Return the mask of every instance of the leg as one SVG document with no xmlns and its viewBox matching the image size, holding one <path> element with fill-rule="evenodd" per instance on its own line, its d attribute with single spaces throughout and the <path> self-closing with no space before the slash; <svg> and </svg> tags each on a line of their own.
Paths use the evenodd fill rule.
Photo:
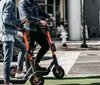
<svg viewBox="0 0 100 85">
<path fill-rule="evenodd" d="M 18 65 L 17 70 L 23 70 L 23 64 L 24 58 L 26 51 L 26 49 L 24 43 L 21 41 L 16 37 L 15 38 L 15 44 L 14 42 L 15 48 L 16 46 L 19 50 L 18 59 Z"/>
<path fill-rule="evenodd" d="M 29 60 L 27 56 L 25 56 L 25 61 L 26 69 L 28 72 L 29 67 L 30 69 L 30 64 Z"/>
<path fill-rule="evenodd" d="M 50 46 L 47 39 L 45 35 L 39 26 L 37 26 L 37 31 L 36 32 L 29 34 L 32 36 L 31 39 L 33 42 L 35 40 L 41 47 L 36 57 L 35 63 L 38 64 L 39 63 L 41 59 L 44 55 L 49 49 L 49 45 Z"/>
<path fill-rule="evenodd" d="M 30 38 L 30 32 L 27 32 L 27 36 L 29 43 L 28 41 L 29 45 L 30 54 L 31 52 L 33 56 L 35 54 L 32 52 L 34 47 L 34 40 L 33 42 Z M 25 56 L 25 61 L 26 69 L 28 70 L 30 66 L 30 64 L 28 56 Z M 32 33 L 34 34 L 33 31 Z M 31 35 L 31 37 L 32 37 L 32 36 Z"/>
<path fill-rule="evenodd" d="M 3 43 L 4 57 L 4 83 L 10 83 L 10 65 L 12 57 L 13 52 L 13 48 L 14 44 L 12 41 L 7 41 Z"/>
</svg>

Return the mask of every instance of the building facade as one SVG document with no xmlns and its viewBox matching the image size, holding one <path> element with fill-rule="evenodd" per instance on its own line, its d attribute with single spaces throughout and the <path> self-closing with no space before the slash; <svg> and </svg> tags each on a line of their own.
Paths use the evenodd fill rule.
<svg viewBox="0 0 100 85">
<path fill-rule="evenodd" d="M 87 24 L 90 37 L 100 37 L 100 0 L 85 0 L 85 12 L 86 20 L 86 24 Z"/>
<path fill-rule="evenodd" d="M 65 26 L 63 27 L 67 26 L 68 27 L 68 34 L 69 40 L 81 40 L 81 0 L 39 0 L 40 7 L 41 7 L 43 11 L 51 15 L 52 16 L 56 16 L 57 14 L 57 9 L 61 10 L 60 11 L 60 16 L 59 18 L 60 22 Z M 16 1 L 18 2 L 19 0 Z M 66 24 L 67 22 L 67 25 Z"/>
</svg>

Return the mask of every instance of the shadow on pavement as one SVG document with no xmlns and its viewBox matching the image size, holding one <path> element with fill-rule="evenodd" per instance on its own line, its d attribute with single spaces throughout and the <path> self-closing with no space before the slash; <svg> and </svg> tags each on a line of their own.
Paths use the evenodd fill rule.
<svg viewBox="0 0 100 85">
<path fill-rule="evenodd" d="M 91 83 L 93 84 L 89 84 L 92 85 L 100 85 L 100 83 Z"/>
<path fill-rule="evenodd" d="M 45 79 L 49 79 L 58 80 L 67 80 L 65 79 L 69 80 L 72 79 L 70 80 L 75 79 L 100 79 L 100 76 L 88 76 L 86 77 L 65 77 L 61 79 L 57 79 L 54 77 L 45 77 Z M 99 85 L 100 85 L 100 84 L 99 83 Z"/>
<path fill-rule="evenodd" d="M 41 61 L 49 60 L 53 59 L 52 55 L 50 56 L 44 56 Z"/>
<path fill-rule="evenodd" d="M 57 84 L 60 85 L 81 85 L 79 84 Z"/>
<path fill-rule="evenodd" d="M 100 83 L 93 83 L 91 84 L 57 84 L 60 85 L 100 85 Z"/>
<path fill-rule="evenodd" d="M 65 77 L 61 79 L 57 79 L 54 77 L 45 77 L 46 80 L 56 80 L 54 81 L 58 80 L 57 81 L 61 80 L 65 80 L 66 81 L 66 80 L 70 81 L 70 83 L 70 84 L 67 84 L 67 81 L 66 84 L 57 84 L 57 85 L 100 85 L 100 82 L 91 82 L 88 84 L 81 84 L 81 82 L 77 83 L 75 83 L 73 81 L 78 81 L 78 79 L 84 81 L 85 82 L 84 78 L 85 79 L 90 79 L 88 80 L 92 79 L 100 79 L 100 76 L 88 76 L 84 77 Z M 71 84 L 71 82 L 72 82 L 74 83 Z M 91 81 L 92 81 L 93 80 L 91 80 Z"/>
</svg>

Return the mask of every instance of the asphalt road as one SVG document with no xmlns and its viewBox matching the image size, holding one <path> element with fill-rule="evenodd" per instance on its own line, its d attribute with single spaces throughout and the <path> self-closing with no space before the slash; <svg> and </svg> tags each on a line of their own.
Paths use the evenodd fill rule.
<svg viewBox="0 0 100 85">
<path fill-rule="evenodd" d="M 87 75 L 89 76 L 100 75 L 100 51 L 98 50 L 99 51 L 95 50 L 88 50 L 86 51 L 57 51 L 56 53 L 59 64 L 64 68 L 65 72 L 65 76 L 82 76 Z M 52 60 L 52 55 L 50 51 L 44 56 L 44 57 L 40 63 L 40 65 L 44 67 L 48 67 L 50 64 Z M 3 64 L 4 63 L 0 62 L 0 77 L 3 77 L 3 70 L 2 67 L 3 69 Z M 50 74 L 46 77 L 54 77 L 51 71 Z M 11 64 L 16 64 L 16 62 L 14 62 Z M 24 69 L 25 71 L 25 67 L 24 65 Z"/>
</svg>

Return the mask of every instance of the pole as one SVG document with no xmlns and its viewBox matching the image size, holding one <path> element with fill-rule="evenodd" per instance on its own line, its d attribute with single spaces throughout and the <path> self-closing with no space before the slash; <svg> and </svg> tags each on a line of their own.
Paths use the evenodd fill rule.
<svg viewBox="0 0 100 85">
<path fill-rule="evenodd" d="M 56 0 L 52 0 L 54 1 L 53 4 L 53 16 L 56 17 Z M 53 27 L 55 31 L 56 35 L 56 40 L 57 38 L 57 34 L 56 29 L 57 31 L 56 26 L 56 21 L 53 22 Z"/>
<path fill-rule="evenodd" d="M 47 13 L 47 0 L 45 0 L 45 13 Z"/>
<path fill-rule="evenodd" d="M 81 28 L 80 30 L 81 26 L 81 0 L 68 0 L 68 25 L 69 35 L 68 33 L 69 37 L 69 40 L 76 40 L 74 41 L 79 40 L 77 41 L 81 40 Z"/>
<path fill-rule="evenodd" d="M 56 0 L 52 0 L 54 1 L 53 4 L 54 10 L 53 11 L 55 17 L 56 15 Z"/>
<path fill-rule="evenodd" d="M 85 0 L 83 0 L 83 8 L 82 6 L 83 10 L 83 24 L 82 22 L 83 28 L 83 43 L 81 45 L 82 48 L 87 48 L 88 47 L 86 43 L 86 28 L 85 27 L 86 21 L 85 17 L 86 19 L 85 12 Z"/>
<path fill-rule="evenodd" d="M 64 30 L 65 28 L 65 17 L 66 19 L 65 14 L 65 0 L 63 0 L 63 20 Z"/>
</svg>

